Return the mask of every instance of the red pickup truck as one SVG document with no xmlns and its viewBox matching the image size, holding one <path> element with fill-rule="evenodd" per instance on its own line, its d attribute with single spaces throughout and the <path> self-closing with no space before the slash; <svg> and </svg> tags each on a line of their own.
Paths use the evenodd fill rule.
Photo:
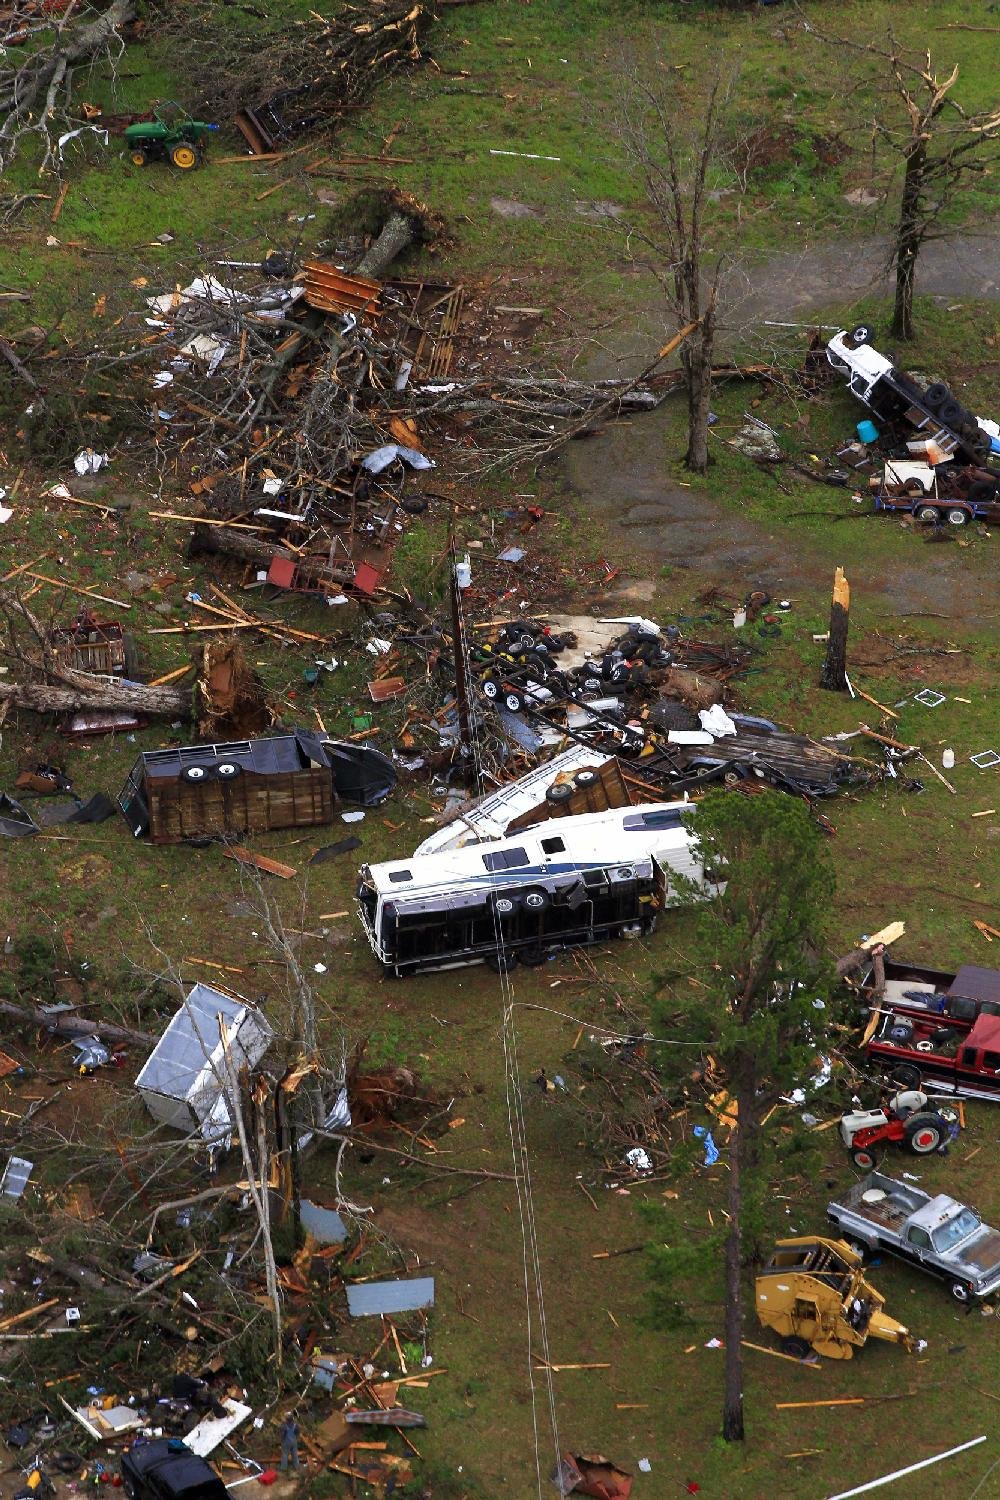
<svg viewBox="0 0 1000 1500">
<path fill-rule="evenodd" d="M 881 1064 L 897 1085 L 907 1089 L 929 1086 L 933 1092 L 951 1093 L 957 1096 L 1000 1100 L 1000 1016 L 980 1014 L 972 1026 L 940 1015 L 916 1016 L 889 1010 L 864 1049 L 869 1059 Z"/>
</svg>

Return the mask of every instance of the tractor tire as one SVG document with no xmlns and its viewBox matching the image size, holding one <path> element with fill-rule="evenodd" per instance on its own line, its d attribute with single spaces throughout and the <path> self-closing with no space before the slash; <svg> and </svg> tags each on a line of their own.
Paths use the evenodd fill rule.
<svg viewBox="0 0 1000 1500">
<path fill-rule="evenodd" d="M 787 1336 L 782 1339 L 782 1351 L 788 1356 L 799 1359 L 805 1359 L 811 1351 L 811 1345 L 803 1338 L 795 1336 Z"/>
<path fill-rule="evenodd" d="M 864 1172 L 871 1172 L 877 1170 L 879 1163 L 879 1159 L 871 1149 L 866 1147 L 851 1148 L 850 1154 L 854 1165 Z"/>
<path fill-rule="evenodd" d="M 130 151 L 130 158 L 134 166 L 139 167 L 145 167 L 148 163 L 149 159 L 145 151 L 138 149 Z"/>
<path fill-rule="evenodd" d="M 186 141 L 180 141 L 172 147 L 169 154 L 172 165 L 180 171 L 189 171 L 195 169 L 200 163 L 200 152 L 196 146 Z"/>
<path fill-rule="evenodd" d="M 915 1155 L 930 1155 L 937 1151 L 946 1143 L 948 1136 L 948 1125 L 936 1112 L 925 1111 L 910 1116 L 904 1126 L 904 1140 L 906 1148 Z"/>
<path fill-rule="evenodd" d="M 524 706 L 524 699 L 521 694 L 512 690 L 508 690 L 504 696 L 504 704 L 509 712 L 515 714 L 520 712 Z"/>
</svg>

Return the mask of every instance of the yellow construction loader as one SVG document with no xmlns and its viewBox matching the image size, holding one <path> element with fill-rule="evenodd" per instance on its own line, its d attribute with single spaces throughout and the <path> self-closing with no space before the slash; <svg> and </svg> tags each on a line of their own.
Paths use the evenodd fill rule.
<svg viewBox="0 0 1000 1500">
<path fill-rule="evenodd" d="M 760 1323 L 780 1335 L 785 1353 L 802 1358 L 812 1350 L 829 1358 L 847 1359 L 871 1337 L 903 1345 L 911 1353 L 918 1345 L 905 1326 L 883 1313 L 884 1298 L 861 1275 L 862 1259 L 844 1241 L 817 1237 L 779 1239 L 770 1258 L 756 1279 L 756 1306 Z"/>
</svg>

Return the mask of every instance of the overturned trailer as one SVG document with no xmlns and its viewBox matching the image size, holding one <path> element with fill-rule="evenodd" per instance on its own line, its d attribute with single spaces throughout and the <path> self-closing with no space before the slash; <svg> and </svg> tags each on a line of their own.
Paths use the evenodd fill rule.
<svg viewBox="0 0 1000 1500">
<path fill-rule="evenodd" d="M 677 897 L 676 877 L 695 881 L 708 895 L 712 889 L 699 862 L 683 815 L 695 811 L 689 803 L 644 804 L 544 822 L 515 836 L 425 856 L 361 867 L 357 893 L 360 918 L 371 946 L 385 973 L 396 975 L 483 963 L 502 973 L 520 962 L 532 967 L 556 949 L 652 932 L 658 914 Z"/>
<path fill-rule="evenodd" d="M 393 791 L 397 777 L 391 760 L 373 747 L 336 741 L 302 730 L 255 740 L 187 746 L 141 753 L 117 799 L 122 815 L 136 837 L 148 834 L 153 843 L 164 844 L 191 838 L 241 835 L 291 827 L 309 827 L 331 822 L 339 799 L 375 806 Z"/>
</svg>

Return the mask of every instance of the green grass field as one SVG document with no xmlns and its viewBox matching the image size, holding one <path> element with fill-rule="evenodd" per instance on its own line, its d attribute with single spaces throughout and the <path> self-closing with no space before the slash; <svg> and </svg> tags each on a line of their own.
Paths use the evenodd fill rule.
<svg viewBox="0 0 1000 1500">
<path fill-rule="evenodd" d="M 846 90 L 847 56 L 800 32 L 787 5 L 738 13 L 676 4 L 499 0 L 447 10 L 432 37 L 434 63 L 394 79 L 350 129 L 285 162 L 221 164 L 241 146 L 227 121 L 197 178 L 133 167 L 112 147 L 71 147 L 63 212 L 49 221 L 59 186 L 22 157 L 7 184 L 50 196 L 23 209 L 0 245 L 0 289 L 31 291 L 31 304 L 0 304 L 0 333 L 13 338 L 30 322 L 46 329 L 53 356 L 77 353 L 119 325 L 130 348 L 150 294 L 182 284 L 217 258 L 258 258 L 270 249 L 324 244 L 365 172 L 327 178 L 305 169 L 320 155 L 378 154 L 391 136 L 392 179 L 446 217 L 452 244 L 408 263 L 548 310 L 539 346 L 554 332 L 587 358 L 593 338 L 619 353 L 650 318 L 652 283 L 630 264 L 622 224 L 644 209 L 615 137 L 616 74 L 623 51 L 663 68 L 692 103 L 720 54 L 739 57 L 745 114 L 767 126 L 768 160 L 753 176 L 743 224 L 720 203 L 717 241 L 763 257 L 794 244 L 868 235 L 884 221 L 842 197 L 872 179 L 860 144 L 870 92 Z M 685 918 L 673 918 L 652 940 L 515 973 L 514 1009 L 551 1362 L 603 1366 L 554 1374 L 559 1443 L 576 1452 L 602 1451 L 637 1474 L 635 1496 L 672 1496 L 691 1483 L 720 1500 L 814 1500 L 987 1432 L 990 1442 L 906 1482 L 910 1497 L 998 1495 L 994 1412 L 1000 1389 L 993 1323 L 956 1308 L 938 1285 L 889 1263 L 872 1271 L 889 1310 L 930 1342 L 919 1359 L 873 1343 L 851 1362 L 807 1372 L 747 1351 L 748 1443 L 736 1452 L 717 1439 L 721 1389 L 721 1285 L 681 1286 L 689 1324 L 666 1332 L 650 1326 L 643 1202 L 665 1202 L 693 1242 L 721 1221 L 726 1174 L 686 1164 L 658 1183 L 627 1182 L 591 1128 L 605 1087 L 577 1067 L 589 1025 L 621 1025 L 622 1005 L 642 1016 L 655 975 L 684 961 Z M 790 611 L 736 688 L 737 704 L 818 736 L 876 723 L 879 709 L 816 687 L 834 565 L 873 580 L 853 603 L 851 676 L 856 686 L 890 707 L 928 685 L 947 694 L 938 710 L 905 701 L 890 732 L 922 747 L 935 766 L 954 747 L 953 795 L 918 761 L 922 793 L 888 780 L 825 803 L 839 887 L 823 942 L 832 955 L 896 917 L 908 923 L 900 951 L 936 966 L 998 962 L 974 920 L 999 926 L 1000 782 L 968 757 L 1000 744 L 994 537 L 978 530 L 947 547 L 947 590 L 938 583 L 944 551 L 887 517 L 859 517 L 848 495 L 780 469 L 784 487 L 721 442 L 758 392 L 734 385 L 717 391 L 716 463 L 695 492 L 756 534 L 779 535 L 800 579 Z M 519 1212 L 511 1184 L 454 1179 L 379 1156 L 353 1155 L 346 1184 L 404 1256 L 438 1281 L 428 1347 L 448 1373 L 413 1396 L 430 1425 L 417 1439 L 436 1498 L 536 1493 L 534 1385 L 543 1494 L 553 1459 L 537 1310 L 528 1337 Z M 310 868 L 308 856 L 340 829 L 269 835 L 255 846 L 300 871 L 270 891 L 302 938 L 302 959 L 327 966 L 316 978 L 324 1039 L 368 1037 L 371 1060 L 413 1068 L 423 1094 L 464 1122 L 434 1138 L 442 1164 L 511 1171 L 498 980 L 480 968 L 398 982 L 383 979 L 355 920 L 351 914 L 356 865 L 409 851 L 426 832 L 433 800 L 419 782 L 362 822 L 358 852 Z M 157 1020 L 137 999 L 133 969 L 157 966 L 150 936 L 194 981 L 228 964 L 233 987 L 249 995 L 281 993 L 246 903 L 254 894 L 219 848 L 149 848 L 115 820 L 0 846 L 6 934 L 53 943 L 54 962 L 89 961 L 88 1009 L 138 1026 Z M 45 553 L 75 582 L 123 599 L 127 569 L 174 580 L 135 596 L 127 616 L 152 677 L 185 663 L 190 641 L 146 632 L 191 617 L 183 596 L 213 576 L 184 558 L 186 528 L 150 519 L 149 509 L 173 509 L 180 485 L 153 473 L 129 375 L 86 394 L 87 427 L 23 450 L 23 390 L 0 393 L 0 484 L 17 487 L 15 518 L 0 532 L 7 569 Z M 503 503 L 528 486 L 552 512 L 530 542 L 579 581 L 602 557 L 657 589 L 639 608 L 663 621 L 704 612 L 696 597 L 717 576 L 709 553 L 669 568 L 588 507 L 560 467 L 477 493 L 468 533 L 504 535 Z M 256 639 L 248 652 L 292 722 L 311 722 L 316 707 L 332 732 L 349 732 L 368 702 L 356 624 L 302 601 L 274 607 L 282 620 L 328 635 L 344 666 L 309 692 L 301 675 L 312 656 Z M 994 69 L 983 15 L 960 0 L 926 6 L 806 4 L 810 21 L 864 39 L 892 21 L 900 37 L 961 65 L 962 97 L 972 109 L 992 98 Z M 1000 409 L 996 305 L 920 300 L 916 364 L 947 373 L 982 412 Z M 180 734 L 164 725 L 79 747 L 30 716 L 8 717 L 0 741 L 0 790 L 27 764 L 63 762 L 82 795 L 118 789 L 138 752 Z M 814 1137 L 819 1159 L 796 1176 L 779 1115 L 774 1139 L 773 1230 L 820 1229 L 826 1200 L 853 1175 L 833 1128 Z M 970 1104 L 967 1130 L 946 1158 L 890 1163 L 1000 1219 L 993 1108 Z M 132 500 L 124 522 L 38 499 L 41 482 L 67 473 L 49 456 L 132 431 L 92 499 Z M 861 414 L 836 388 L 804 408 L 771 393 L 756 408 L 795 457 L 824 456 Z M 80 84 L 81 97 L 122 110 L 191 92 L 155 38 L 132 50 L 117 86 L 99 71 Z M 147 1128 L 125 1072 L 72 1082 L 61 1107 L 82 1151 L 112 1120 L 120 1134 Z M 423 594 L 439 586 L 444 515 L 433 511 L 396 552 L 396 579 Z M 13 1390 L 0 1382 L 1 1408 L 12 1417 L 55 1364 L 26 1346 Z M 677 466 L 683 420 L 679 405 L 659 415 L 664 483 L 689 482 Z M 56 1213 L 68 1174 L 65 1152 L 39 1150 L 39 1177 Z M 876 300 L 850 306 L 832 284 L 820 321 L 886 317 Z M 963 200 L 962 215 L 978 222 L 996 213 L 995 179 L 985 179 Z M 104 1344 L 79 1344 L 77 1395 L 101 1376 Z M 622 597 L 566 581 L 573 603 L 623 613 Z M 775 1411 L 776 1402 L 891 1396 L 887 1404 Z M 332 1201 L 332 1153 L 309 1161 L 310 1191 Z M 567 1076 L 570 1094 L 543 1097 L 530 1080 L 540 1067 Z M 30 1000 L 35 992 L 13 959 L 0 959 L 8 990 Z M 348 1494 L 348 1480 L 329 1475 L 308 1493 Z M 375 1344 L 355 1326 L 338 1333 L 360 1354 Z M 905 573 L 914 614 L 889 589 Z M 503 217 L 491 200 L 524 205 L 523 217 Z M 44 584 L 33 605 L 51 609 L 59 596 Z M 733 633 L 722 618 L 701 628 L 723 640 Z M 815 1110 L 827 1121 L 841 1112 L 832 1095 Z M 327 1398 L 310 1398 L 308 1420 L 321 1420 Z M 726 581 L 735 596 L 754 585 L 742 574 Z M 557 161 L 490 154 L 528 151 Z M 625 217 L 593 216 L 607 202 Z"/>
</svg>

